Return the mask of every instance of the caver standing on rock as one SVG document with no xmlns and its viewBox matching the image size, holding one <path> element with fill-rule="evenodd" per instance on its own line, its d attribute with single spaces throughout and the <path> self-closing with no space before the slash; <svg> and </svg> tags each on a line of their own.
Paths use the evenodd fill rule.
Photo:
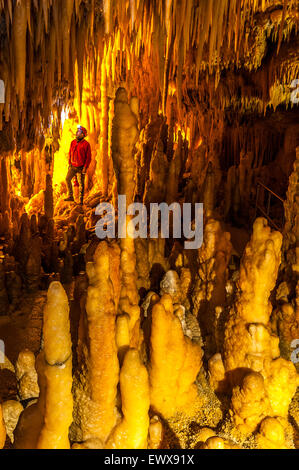
<svg viewBox="0 0 299 470">
<path fill-rule="evenodd" d="M 91 145 L 84 139 L 87 135 L 87 131 L 83 126 L 78 126 L 76 135 L 76 139 L 71 143 L 69 154 L 69 170 L 66 179 L 68 190 L 69 197 L 64 200 L 67 201 L 73 202 L 74 200 L 72 182 L 73 178 L 77 177 L 79 181 L 80 199 L 80 204 L 82 205 L 84 200 L 85 180 L 85 176 L 91 162 Z"/>
</svg>

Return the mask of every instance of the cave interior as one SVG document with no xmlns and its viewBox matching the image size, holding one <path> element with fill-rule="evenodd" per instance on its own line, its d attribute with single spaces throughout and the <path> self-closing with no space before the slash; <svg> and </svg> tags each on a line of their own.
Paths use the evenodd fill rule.
<svg viewBox="0 0 299 470">
<path fill-rule="evenodd" d="M 0 449 L 299 449 L 299 349 L 299 0 L 0 0 Z M 169 218 L 170 234 L 164 237 L 160 219 L 158 237 L 130 237 L 127 231 L 135 214 L 128 212 L 124 219 L 125 237 L 121 237 L 117 222 L 114 237 L 98 208 L 111 203 L 119 223 L 118 195 L 126 195 L 126 207 L 138 202 L 148 213 L 154 203 L 176 206 Z M 66 201 L 70 149 L 79 125 L 86 129 L 92 157 L 85 176 L 84 202 L 80 204 L 81 185 L 77 177 L 71 181 L 75 201 Z M 176 236 L 173 228 L 188 204 L 195 228 L 195 206 L 203 203 L 202 245 L 194 249 L 186 249 L 186 233 Z M 100 221 L 109 235 L 101 240 L 97 232 Z"/>
</svg>

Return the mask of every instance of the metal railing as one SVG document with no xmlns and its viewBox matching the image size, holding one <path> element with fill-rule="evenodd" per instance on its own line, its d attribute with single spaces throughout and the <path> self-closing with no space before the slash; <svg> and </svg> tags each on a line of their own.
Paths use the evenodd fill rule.
<svg viewBox="0 0 299 470">
<path fill-rule="evenodd" d="M 256 204 L 255 209 L 255 219 L 259 210 L 263 215 L 275 229 L 281 232 L 283 231 L 284 223 L 284 201 L 281 197 L 268 187 L 259 180 L 257 182 Z M 281 224 L 277 223 L 277 220 L 274 220 L 270 213 L 271 211 L 271 205 L 272 197 L 276 198 L 282 205 L 282 209 Z M 262 191 L 266 192 L 263 197 L 264 202 L 267 197 L 267 201 L 266 205 L 261 205 L 259 199 L 260 201 L 260 195 Z"/>
</svg>

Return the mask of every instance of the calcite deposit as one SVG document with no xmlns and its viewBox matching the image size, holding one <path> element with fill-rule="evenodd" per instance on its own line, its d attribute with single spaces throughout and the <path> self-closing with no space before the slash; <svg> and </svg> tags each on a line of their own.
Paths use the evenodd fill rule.
<svg viewBox="0 0 299 470">
<path fill-rule="evenodd" d="M 16 449 L 102 450 L 115 453 L 119 450 L 180 450 L 299 449 L 299 96 L 299 0 L 0 0 L 0 447 L 12 453 Z M 69 170 L 76 173 L 70 182 Z"/>
<path fill-rule="evenodd" d="M 193 402 L 196 401 L 197 393 L 195 383 L 196 377 L 200 370 L 202 363 L 202 351 L 200 345 L 193 343 L 189 338 L 185 337 L 179 320 L 174 314 L 172 298 L 166 294 L 161 299 L 153 308 L 152 314 L 151 337 L 150 370 L 150 382 L 151 404 L 154 410 L 166 418 L 172 416 L 178 412 L 183 410 L 192 413 Z"/>
</svg>

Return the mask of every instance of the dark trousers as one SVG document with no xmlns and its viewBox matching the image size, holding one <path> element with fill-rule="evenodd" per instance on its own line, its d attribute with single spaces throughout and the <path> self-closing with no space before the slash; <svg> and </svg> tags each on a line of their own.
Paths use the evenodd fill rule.
<svg viewBox="0 0 299 470">
<path fill-rule="evenodd" d="M 85 174 L 83 174 L 83 171 L 84 167 L 78 167 L 70 166 L 69 169 L 66 179 L 66 181 L 68 189 L 69 197 L 73 197 L 73 192 L 72 181 L 75 176 L 78 175 L 79 188 L 80 194 L 80 201 L 84 202 L 83 201 L 85 188 Z"/>
</svg>

